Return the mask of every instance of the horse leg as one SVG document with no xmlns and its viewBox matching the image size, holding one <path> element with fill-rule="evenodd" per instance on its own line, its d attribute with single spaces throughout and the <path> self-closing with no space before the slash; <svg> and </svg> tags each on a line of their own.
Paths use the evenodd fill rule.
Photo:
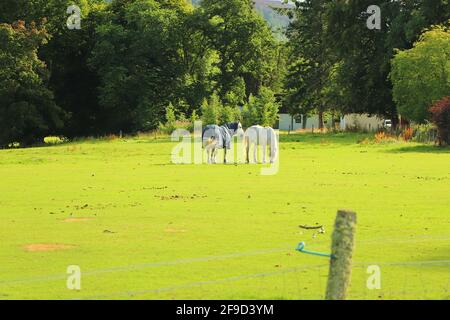
<svg viewBox="0 0 450 320">
<path fill-rule="evenodd" d="M 257 156 L 258 146 L 256 142 L 254 145 L 253 156 L 254 154 L 254 163 L 257 163 Z"/>
<path fill-rule="evenodd" d="M 276 160 L 278 151 L 277 136 L 275 132 L 272 132 L 272 134 L 270 142 L 270 163 L 273 164 Z"/>
<path fill-rule="evenodd" d="M 273 164 L 274 162 L 274 152 L 272 144 L 271 146 L 270 144 L 268 148 L 269 148 L 270 163 Z"/>
<path fill-rule="evenodd" d="M 210 164 L 211 162 L 211 149 L 209 148 L 207 148 L 207 163 Z"/>
<path fill-rule="evenodd" d="M 262 157 L 262 163 L 264 163 L 265 165 L 266 161 L 267 145 L 268 144 L 263 144 L 262 147 L 263 156 Z"/>
<path fill-rule="evenodd" d="M 249 139 L 250 138 L 246 137 L 244 142 L 245 144 L 245 149 L 244 147 L 245 155 L 245 159 L 246 163 L 249 163 L 249 158 L 250 146 Z"/>
<path fill-rule="evenodd" d="M 228 149 L 224 148 L 224 164 L 228 163 L 227 162 L 226 155 L 227 157 L 227 150 Z"/>
</svg>

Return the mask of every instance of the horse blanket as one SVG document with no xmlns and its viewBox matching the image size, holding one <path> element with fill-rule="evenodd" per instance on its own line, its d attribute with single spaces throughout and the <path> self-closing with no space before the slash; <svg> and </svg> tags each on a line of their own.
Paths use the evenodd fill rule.
<svg viewBox="0 0 450 320">
<path fill-rule="evenodd" d="M 208 125 L 203 129 L 202 136 L 203 144 L 205 145 L 206 144 L 208 140 L 212 140 L 216 141 L 216 144 L 218 148 L 222 148 L 231 149 L 231 141 L 232 133 L 230 129 L 226 126 Z"/>
</svg>

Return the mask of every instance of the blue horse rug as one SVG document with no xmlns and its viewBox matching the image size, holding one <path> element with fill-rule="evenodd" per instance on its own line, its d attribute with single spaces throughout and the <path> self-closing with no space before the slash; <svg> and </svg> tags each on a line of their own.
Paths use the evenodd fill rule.
<svg viewBox="0 0 450 320">
<path fill-rule="evenodd" d="M 216 141 L 217 145 L 218 148 L 222 148 L 231 149 L 231 139 L 232 135 L 231 131 L 227 126 L 208 125 L 203 129 L 202 136 L 203 144 L 210 139 Z"/>
</svg>

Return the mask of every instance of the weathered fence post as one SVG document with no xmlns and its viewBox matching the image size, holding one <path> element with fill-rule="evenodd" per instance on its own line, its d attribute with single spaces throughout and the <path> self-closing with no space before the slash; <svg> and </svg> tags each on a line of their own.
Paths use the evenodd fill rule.
<svg viewBox="0 0 450 320">
<path fill-rule="evenodd" d="M 339 210 L 336 217 L 334 229 L 332 237 L 332 243 L 330 265 L 327 287 L 326 296 L 326 300 L 344 300 L 347 294 L 347 290 L 350 283 L 351 275 L 351 271 L 352 257 L 354 245 L 354 235 L 356 223 L 356 213 L 351 211 Z"/>
</svg>

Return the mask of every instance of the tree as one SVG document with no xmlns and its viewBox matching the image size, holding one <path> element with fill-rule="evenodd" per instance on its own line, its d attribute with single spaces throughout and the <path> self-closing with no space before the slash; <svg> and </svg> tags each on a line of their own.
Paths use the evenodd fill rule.
<svg viewBox="0 0 450 320">
<path fill-rule="evenodd" d="M 323 128 L 323 114 L 326 109 L 325 100 L 323 96 L 323 91 L 328 81 L 335 59 L 333 54 L 325 37 L 326 33 L 326 11 L 327 1 L 323 0 L 306 0 L 302 2 L 296 2 L 296 8 L 289 12 L 294 18 L 291 22 L 287 31 L 290 47 L 288 65 L 288 74 L 285 81 L 286 95 L 285 99 L 288 105 L 288 109 L 291 115 L 308 114 L 312 109 L 316 110 L 319 115 L 319 127 Z"/>
<path fill-rule="evenodd" d="M 171 102 L 166 109 L 165 122 L 164 124 L 160 123 L 159 127 L 161 131 L 165 133 L 170 134 L 176 129 L 176 120 L 175 110 Z"/>
<path fill-rule="evenodd" d="M 214 66 L 218 59 L 217 54 L 212 48 L 204 31 L 203 28 L 208 22 L 207 18 L 203 15 L 199 9 L 190 8 L 186 13 L 181 16 L 181 20 L 179 28 L 184 31 L 181 35 L 181 43 L 182 47 L 181 54 L 184 65 L 187 73 L 183 79 L 181 98 L 186 102 L 188 109 L 183 111 L 189 114 L 199 110 L 204 99 L 209 97 L 213 93 L 215 86 L 214 79 L 218 71 Z"/>
<path fill-rule="evenodd" d="M 351 0 L 347 2 L 340 1 L 334 2 L 329 6 L 326 20 L 327 26 L 325 37 L 336 57 L 336 61 L 340 66 L 334 78 L 344 95 L 341 108 L 343 113 L 365 113 L 386 116 L 395 120 L 397 116 L 396 108 L 392 101 L 391 86 L 388 78 L 389 68 L 389 60 L 392 55 L 388 37 L 390 33 L 388 25 L 392 25 L 393 14 L 398 13 L 396 2 L 391 5 L 388 1 L 379 1 L 375 3 L 381 7 L 382 17 L 382 23 L 381 30 L 370 30 L 366 24 L 369 14 L 365 12 L 369 6 L 375 4 L 367 0 Z"/>
<path fill-rule="evenodd" d="M 63 124 L 64 114 L 54 101 L 52 92 L 47 88 L 48 72 L 46 66 L 37 56 L 38 49 L 46 42 L 49 36 L 44 29 L 39 29 L 32 22 L 28 28 L 22 20 L 13 24 L 0 24 L 0 65 L 2 65 L 0 72 L 0 145 L 4 146 L 12 142 L 20 142 L 23 146 L 39 141 L 46 135 L 56 133 Z"/>
<path fill-rule="evenodd" d="M 411 120 L 422 123 L 430 119 L 429 108 L 433 102 L 440 99 L 445 96 L 450 94 L 450 29 L 442 26 L 437 26 L 423 33 L 412 49 L 402 51 L 398 51 L 392 61 L 391 79 L 393 83 L 393 93 L 394 99 L 397 104 L 399 111 L 402 115 Z"/>
<path fill-rule="evenodd" d="M 277 102 L 273 91 L 266 87 L 262 87 L 258 96 L 257 101 L 258 109 L 260 113 L 260 124 L 263 126 L 273 126 L 278 119 L 279 103 Z"/>
<path fill-rule="evenodd" d="M 230 106 L 223 106 L 219 114 L 219 123 L 222 124 L 238 121 L 239 119 L 239 109 L 234 108 Z"/>
<path fill-rule="evenodd" d="M 305 117 L 313 112 L 315 104 L 319 99 L 313 94 L 311 89 L 316 82 L 315 74 L 309 71 L 315 66 L 309 61 L 307 61 L 303 58 L 296 58 L 291 55 L 287 74 L 285 81 L 285 90 L 284 103 L 290 115 L 294 117 L 302 115 Z M 303 125 L 306 126 L 306 121 L 302 121 Z"/>
<path fill-rule="evenodd" d="M 26 19 L 31 10 L 31 7 L 34 1 L 26 0 L 4 0 L 0 2 L 0 22 L 7 23 L 11 23 L 16 22 L 20 20 L 22 21 L 26 21 L 29 19 Z M 27 21 L 30 22 L 32 21 Z"/>
<path fill-rule="evenodd" d="M 186 65 L 182 55 L 183 50 L 182 37 L 184 30 L 180 30 L 179 25 L 188 9 L 188 5 L 182 0 L 165 1 L 145 0 L 116 0 L 107 8 L 105 18 L 107 22 L 98 26 L 95 33 L 96 42 L 90 60 L 90 65 L 96 72 L 100 80 L 99 95 L 100 104 L 106 116 L 105 130 L 114 131 L 135 132 L 139 130 L 146 130 L 155 128 L 164 117 L 166 107 L 171 101 L 176 109 L 182 96 L 184 80 L 187 73 Z"/>
<path fill-rule="evenodd" d="M 68 16 L 66 12 L 69 1 L 52 1 L 55 7 L 54 11 L 60 13 L 55 19 L 60 22 L 54 28 L 53 35 L 49 43 L 40 50 L 40 56 L 49 65 L 50 73 L 49 85 L 54 93 L 56 103 L 70 115 L 66 122 L 63 133 L 69 137 L 93 135 L 109 133 L 105 128 L 104 121 L 105 115 L 99 104 L 98 93 L 97 89 L 100 84 L 100 80 L 96 72 L 89 67 L 88 60 L 95 43 L 95 28 L 103 23 L 103 10 L 105 4 L 101 5 L 97 4 L 98 0 L 88 0 L 79 2 L 82 12 L 81 30 L 69 30 L 65 24 Z"/>
<path fill-rule="evenodd" d="M 248 99 L 248 101 L 244 104 L 242 112 L 242 121 L 243 127 L 247 128 L 257 124 L 259 123 L 259 116 L 256 103 L 256 97 L 251 94 Z"/>
<path fill-rule="evenodd" d="M 232 87 L 230 88 L 228 92 L 226 92 L 223 98 L 223 102 L 224 104 L 233 108 L 236 108 L 243 105 L 243 104 L 246 99 L 246 87 L 244 79 L 240 77 L 235 80 L 235 81 Z"/>
<path fill-rule="evenodd" d="M 215 93 L 214 93 L 209 100 L 205 99 L 204 100 L 201 109 L 202 113 L 202 117 L 201 118 L 204 125 L 218 124 L 219 120 L 219 116 L 220 110 L 222 107 L 220 100 L 217 94 Z"/>
<path fill-rule="evenodd" d="M 396 126 L 397 118 L 397 109 L 392 96 L 392 84 L 389 78 L 391 70 L 391 60 L 394 54 L 394 49 L 406 49 L 410 48 L 419 35 L 421 30 L 433 24 L 443 23 L 448 18 L 450 11 L 447 0 L 415 1 L 394 1 L 382 0 L 374 2 L 370 0 L 351 0 L 347 1 L 332 1 L 326 8 L 326 30 L 325 37 L 341 66 L 336 78 L 345 96 L 344 112 L 352 112 L 374 114 L 390 117 Z M 369 15 L 366 11 L 369 5 L 377 4 L 381 10 L 381 30 L 369 30 L 366 25 Z"/>
<path fill-rule="evenodd" d="M 218 92 L 221 99 L 225 97 L 227 93 L 240 86 L 239 82 L 244 79 L 247 98 L 251 93 L 257 94 L 261 86 L 273 86 L 273 78 L 271 74 L 275 73 L 277 60 L 276 58 L 277 48 L 275 39 L 269 27 L 262 17 L 255 10 L 251 0 L 203 0 L 199 9 L 204 18 L 202 29 L 208 40 L 208 45 L 218 53 L 218 59 L 215 64 L 219 71 L 215 78 L 215 88 Z"/>
<path fill-rule="evenodd" d="M 69 6 L 76 5 L 81 9 L 81 16 L 83 23 L 91 12 L 97 10 L 105 5 L 105 0 L 79 0 L 75 1 L 71 0 L 2 0 L 0 3 L 0 22 L 11 23 L 19 21 L 23 21 L 27 24 L 34 22 L 37 26 L 41 27 L 45 25 L 47 31 L 51 36 L 48 43 L 51 43 L 53 37 L 62 35 L 67 29 L 66 22 L 69 17 L 67 10 Z"/>
<path fill-rule="evenodd" d="M 312 110 L 317 111 L 321 119 L 324 111 L 331 109 L 332 112 L 351 113 L 366 113 L 390 117 L 396 124 L 397 110 L 392 95 L 392 85 L 388 76 L 391 68 L 390 62 L 395 48 L 409 48 L 422 29 L 435 23 L 440 23 L 448 19 L 450 9 L 446 0 L 418 1 L 394 1 L 382 0 L 374 2 L 369 0 L 328 1 L 322 0 L 296 1 L 294 10 L 287 10 L 287 14 L 292 18 L 287 31 L 290 49 L 288 74 L 285 81 L 286 95 L 286 102 L 291 115 L 306 114 Z M 379 5 L 382 13 L 381 30 L 370 30 L 366 24 L 369 14 L 366 9 L 373 4 Z"/>
<path fill-rule="evenodd" d="M 278 120 L 279 103 L 277 102 L 273 92 L 268 88 L 262 87 L 258 96 L 250 96 L 249 100 L 244 106 L 242 114 L 243 123 L 244 127 L 249 127 L 253 125 L 272 126 Z"/>
<path fill-rule="evenodd" d="M 96 89 L 99 85 L 99 80 L 95 72 L 89 69 L 87 61 L 95 40 L 94 35 L 95 27 L 101 23 L 99 16 L 102 8 L 107 4 L 102 0 L 80 0 L 75 3 L 80 7 L 82 21 L 80 30 L 69 30 L 66 25 L 68 17 L 67 8 L 75 2 L 71 0 L 3 0 L 0 5 L 0 21 L 11 23 L 18 20 L 24 20 L 28 24 L 33 22 L 40 26 L 44 26 L 50 36 L 47 42 L 39 48 L 38 57 L 47 64 L 49 72 L 49 88 L 54 94 L 57 105 L 65 111 L 68 116 L 61 132 L 69 137 L 104 133 L 102 121 L 102 114 L 99 106 Z"/>
</svg>

